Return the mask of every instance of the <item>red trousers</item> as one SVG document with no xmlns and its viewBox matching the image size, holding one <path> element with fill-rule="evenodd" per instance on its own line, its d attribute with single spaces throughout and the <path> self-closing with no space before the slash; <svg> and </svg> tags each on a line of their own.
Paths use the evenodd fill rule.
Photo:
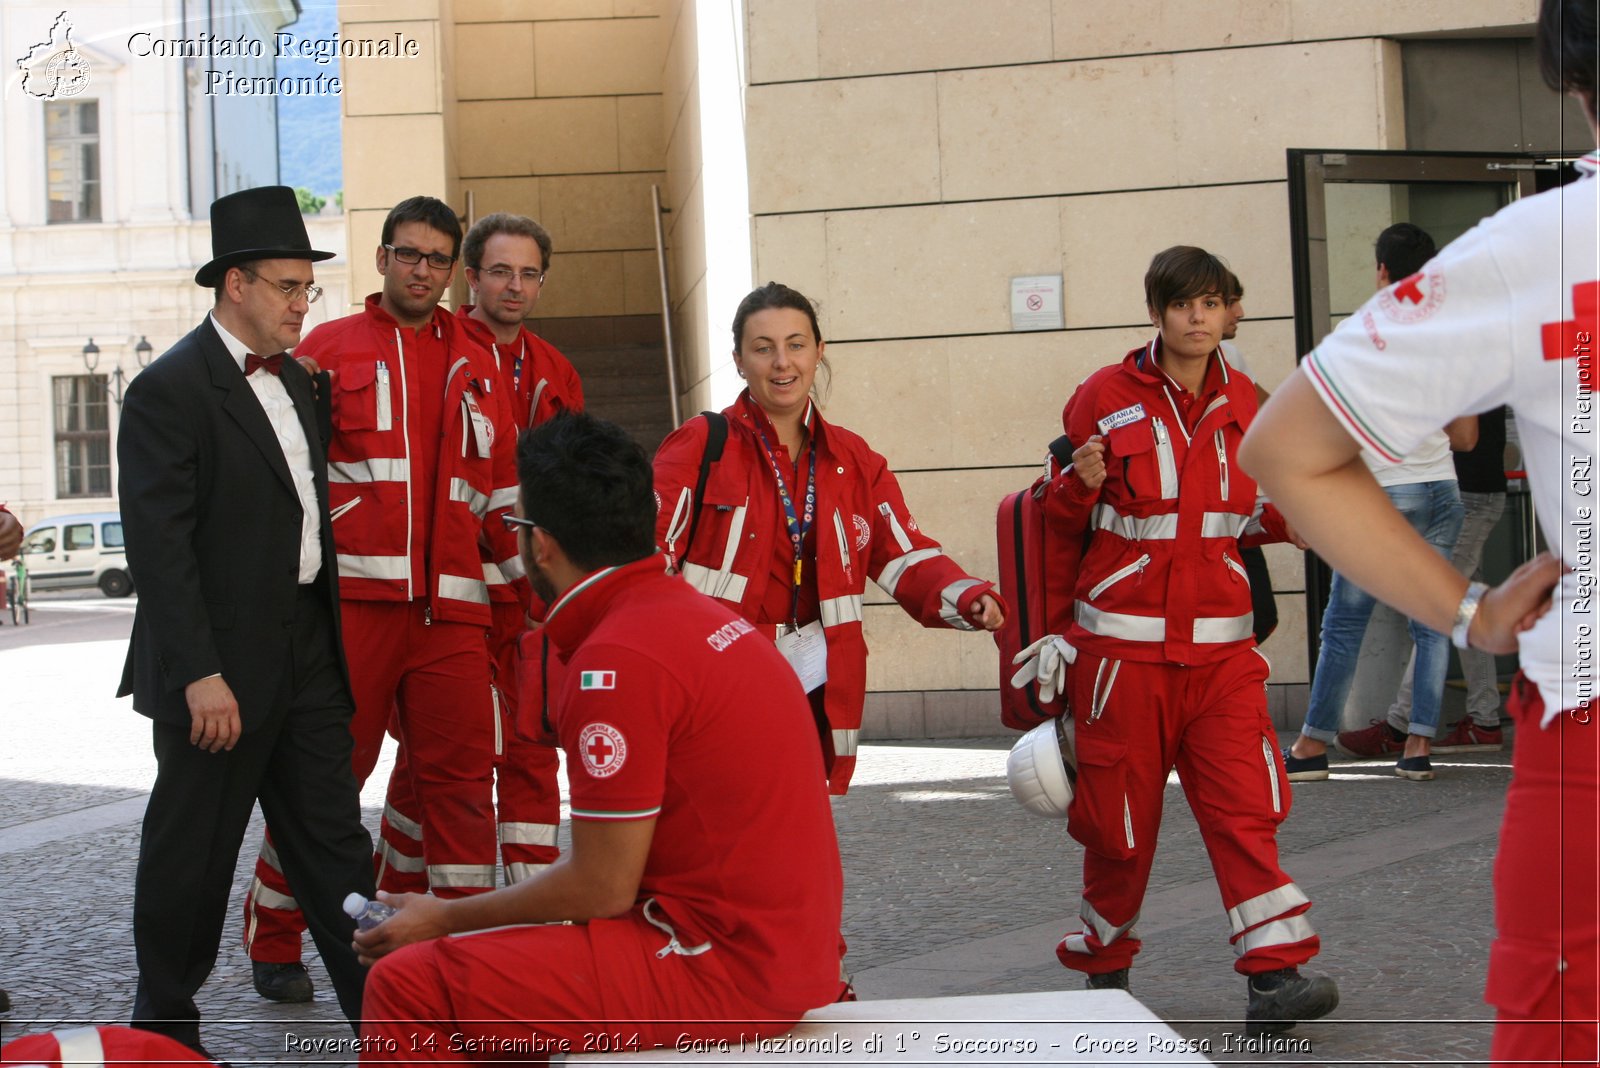
<svg viewBox="0 0 1600 1068">
<path fill-rule="evenodd" d="M 718 947 L 696 957 L 662 952 L 669 936 L 645 922 L 638 908 L 624 917 L 581 924 L 525 926 L 436 939 L 410 945 L 380 960 L 369 974 L 365 996 L 361 1064 L 461 1062 L 502 1059 L 523 1063 L 559 1053 L 611 1052 L 677 1048 L 680 1042 L 726 1040 L 737 1051 L 740 1041 L 778 1034 L 792 1027 L 804 1010 L 771 1010 L 755 1004 L 726 974 Z"/>
<path fill-rule="evenodd" d="M 1519 674 L 1508 707 L 1516 725 L 1512 780 L 1507 795 L 1494 876 L 1497 936 L 1491 948 L 1485 999 L 1499 1010 L 1490 1054 L 1493 1063 L 1596 1063 L 1600 992 L 1600 893 L 1597 868 L 1600 864 L 1600 713 L 1591 706 L 1563 712 L 1547 729 L 1539 726 L 1545 707 L 1536 687 Z"/>
<path fill-rule="evenodd" d="M 511 602 L 493 602 L 494 626 L 489 635 L 489 649 L 493 662 L 497 719 L 495 742 L 496 804 L 501 855 L 507 884 L 520 881 L 557 859 L 560 804 L 558 781 L 559 756 L 555 746 L 530 740 L 517 730 L 518 676 L 518 640 L 526 625 L 521 605 Z M 422 863 L 423 837 L 407 748 L 400 746 L 388 788 L 380 849 L 383 860 L 380 872 L 385 888 L 427 893 L 429 885 Z M 537 672 L 536 660 L 522 667 L 523 672 Z"/>
<path fill-rule="evenodd" d="M 408 755 L 418 816 L 415 825 L 424 842 L 423 856 L 401 862 L 416 871 L 398 871 L 392 852 L 379 844 L 379 886 L 387 890 L 412 889 L 403 876 L 421 876 L 436 895 L 451 898 L 494 888 L 495 834 L 492 801 L 494 754 L 497 725 L 484 628 L 460 623 L 428 622 L 423 602 L 401 603 L 346 601 L 341 605 L 343 640 L 356 707 L 351 722 L 354 772 L 363 784 L 376 766 L 386 728 L 392 725 Z M 253 961 L 284 962 L 299 961 L 302 919 L 280 871 L 269 836 L 257 861 L 255 879 L 245 905 L 245 944 Z M 385 844 L 411 828 L 395 828 L 386 811 L 381 834 Z"/>
<path fill-rule="evenodd" d="M 1151 870 L 1168 774 L 1175 767 L 1205 843 L 1230 921 L 1236 971 L 1247 975 L 1297 965 L 1317 954 L 1320 943 L 1304 915 L 1311 902 L 1279 867 L 1275 830 L 1290 808 L 1290 793 L 1266 707 L 1267 662 L 1251 647 L 1219 663 L 1201 666 L 1106 660 L 1082 653 L 1069 671 L 1070 705 L 1074 719 L 1078 777 L 1069 815 L 1068 832 L 1085 847 L 1082 930 L 1063 938 L 1056 955 L 1069 968 L 1095 975 L 1128 967 L 1142 944 L 1133 933 Z"/>
</svg>

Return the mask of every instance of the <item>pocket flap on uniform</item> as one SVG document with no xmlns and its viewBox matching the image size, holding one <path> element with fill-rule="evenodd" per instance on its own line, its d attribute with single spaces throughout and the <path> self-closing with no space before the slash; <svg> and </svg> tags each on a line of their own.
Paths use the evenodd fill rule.
<svg viewBox="0 0 1600 1068">
<path fill-rule="evenodd" d="M 1484 1001 L 1513 1014 L 1528 1016 L 1547 1000 L 1562 971 L 1562 956 L 1559 944 L 1499 936 L 1491 946 Z"/>
<path fill-rule="evenodd" d="M 370 386 L 376 379 L 376 363 L 372 361 L 352 361 L 338 367 L 334 376 L 341 388 L 354 390 Z"/>
<path fill-rule="evenodd" d="M 1109 449 L 1112 455 L 1124 457 L 1138 454 L 1153 449 L 1155 442 L 1150 420 L 1144 419 L 1132 424 L 1114 429 L 1110 433 L 1107 438 Z"/>
<path fill-rule="evenodd" d="M 1093 728 L 1080 728 L 1075 733 L 1075 749 L 1078 764 L 1100 767 L 1110 767 L 1122 763 L 1127 753 L 1127 742 L 1115 738 L 1107 737 L 1102 733 L 1097 735 Z"/>
</svg>

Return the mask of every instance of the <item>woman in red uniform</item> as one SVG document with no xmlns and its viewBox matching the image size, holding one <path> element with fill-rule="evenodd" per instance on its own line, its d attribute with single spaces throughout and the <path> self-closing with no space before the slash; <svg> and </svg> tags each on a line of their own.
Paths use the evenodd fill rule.
<svg viewBox="0 0 1600 1068">
<path fill-rule="evenodd" d="M 853 771 L 866 687 L 866 647 L 861 633 L 865 584 L 870 577 L 924 626 L 994 630 L 1003 623 L 1004 609 L 991 584 L 968 575 L 916 526 L 888 464 L 860 436 L 821 419 L 812 390 L 825 348 L 814 309 L 806 296 L 775 281 L 753 291 L 739 305 L 733 322 L 734 360 L 748 387 L 723 414 L 728 432 L 721 458 L 710 465 L 701 500 L 693 500 L 711 428 L 706 417 L 692 418 L 663 442 L 653 464 L 660 507 L 656 536 L 691 584 L 732 607 L 779 644 L 810 695 L 822 740 L 830 792 L 844 794 Z"/>
<path fill-rule="evenodd" d="M 1252 1035 L 1282 1031 L 1333 1010 L 1339 998 L 1332 979 L 1300 977 L 1296 967 L 1318 953 L 1319 941 L 1305 916 L 1311 902 L 1279 867 L 1275 831 L 1289 810 L 1289 790 L 1266 705 L 1267 662 L 1254 649 L 1250 587 L 1238 546 L 1291 539 L 1276 511 L 1258 501 L 1255 482 L 1238 465 L 1235 451 L 1258 406 L 1254 382 L 1227 363 L 1219 348 L 1228 316 L 1229 270 L 1204 249 L 1178 245 L 1155 255 L 1145 278 L 1145 296 L 1158 337 L 1090 376 L 1068 402 L 1063 417 L 1075 462 L 1050 485 L 1046 514 L 1065 538 L 1088 537 L 1078 574 L 1072 623 L 1064 637 L 1078 651 L 1067 678 L 1079 768 L 1068 830 L 1085 848 L 1081 930 L 1064 937 L 1056 953 L 1064 965 L 1087 974 L 1090 988 L 1128 988 L 1128 970 L 1141 945 L 1134 930 L 1150 872 L 1167 778 L 1175 766 L 1205 842 L 1229 919 L 1236 971 L 1247 977 L 1247 1031 Z"/>
</svg>

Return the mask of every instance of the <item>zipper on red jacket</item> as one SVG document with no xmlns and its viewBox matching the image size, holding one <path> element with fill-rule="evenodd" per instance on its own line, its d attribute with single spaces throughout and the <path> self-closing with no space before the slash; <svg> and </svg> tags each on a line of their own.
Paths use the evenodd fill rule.
<svg viewBox="0 0 1600 1068">
<path fill-rule="evenodd" d="M 402 436 L 404 440 L 407 478 L 406 491 L 406 520 L 407 600 L 415 599 L 414 582 L 414 532 L 411 441 L 409 434 L 409 406 L 401 331 L 397 325 L 394 332 L 397 349 L 397 362 L 400 370 L 402 405 Z"/>
<path fill-rule="evenodd" d="M 1215 433 L 1214 437 L 1219 465 L 1221 498 L 1225 503 L 1229 498 L 1229 466 L 1223 429 L 1219 428 Z"/>
<path fill-rule="evenodd" d="M 1095 599 L 1107 589 L 1136 572 L 1142 581 L 1143 571 L 1152 558 L 1149 553 L 1145 553 L 1132 563 L 1119 569 L 1108 576 L 1090 590 L 1087 599 L 1091 601 Z"/>
<path fill-rule="evenodd" d="M 1234 573 L 1231 577 L 1236 581 L 1242 579 L 1248 586 L 1249 580 L 1247 571 L 1241 564 L 1237 562 L 1225 551 L 1222 554 L 1223 563 Z"/>
</svg>

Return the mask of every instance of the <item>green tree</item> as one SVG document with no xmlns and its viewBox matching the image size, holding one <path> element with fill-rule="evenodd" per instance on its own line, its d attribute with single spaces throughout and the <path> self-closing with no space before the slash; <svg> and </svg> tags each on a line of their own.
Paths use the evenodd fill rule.
<svg viewBox="0 0 1600 1068">
<path fill-rule="evenodd" d="M 307 215 L 314 215 L 319 213 L 327 202 L 325 198 L 318 196 L 304 187 L 296 187 L 294 191 L 296 196 L 301 213 Z"/>
</svg>

